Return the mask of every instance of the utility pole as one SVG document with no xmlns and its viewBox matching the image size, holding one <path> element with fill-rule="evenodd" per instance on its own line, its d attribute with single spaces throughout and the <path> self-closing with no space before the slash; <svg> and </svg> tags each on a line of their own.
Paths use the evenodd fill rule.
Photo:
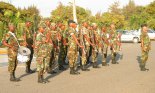
<svg viewBox="0 0 155 93">
<path fill-rule="evenodd" d="M 78 24 L 76 12 L 76 7 L 75 0 L 73 0 L 73 17 L 74 19 L 73 20 Z M 78 32 L 78 25 L 76 29 Z"/>
</svg>

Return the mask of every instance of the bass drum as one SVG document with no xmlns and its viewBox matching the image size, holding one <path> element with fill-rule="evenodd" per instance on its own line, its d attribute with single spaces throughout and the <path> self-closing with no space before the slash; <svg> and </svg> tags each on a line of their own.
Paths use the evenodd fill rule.
<svg viewBox="0 0 155 93">
<path fill-rule="evenodd" d="M 30 56 L 31 52 L 28 48 L 21 46 L 20 46 L 18 50 L 17 60 L 21 63 L 24 63 L 30 60 Z"/>
<path fill-rule="evenodd" d="M 22 55 L 19 53 L 18 52 L 17 59 L 19 63 L 24 63 L 29 61 L 31 59 L 29 58 L 31 57 Z"/>
</svg>

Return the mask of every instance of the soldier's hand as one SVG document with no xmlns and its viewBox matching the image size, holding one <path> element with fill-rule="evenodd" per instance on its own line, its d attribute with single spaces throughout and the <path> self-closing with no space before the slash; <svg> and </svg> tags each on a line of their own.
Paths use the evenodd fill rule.
<svg viewBox="0 0 155 93">
<path fill-rule="evenodd" d="M 13 46 L 9 45 L 8 46 L 9 48 L 13 48 Z"/>
<path fill-rule="evenodd" d="M 146 48 L 145 47 L 142 49 L 145 53 L 146 52 Z"/>
<path fill-rule="evenodd" d="M 25 41 L 23 44 L 23 46 L 27 46 L 28 45 Z"/>
<path fill-rule="evenodd" d="M 95 45 L 96 44 L 92 44 L 93 48 Z"/>
<path fill-rule="evenodd" d="M 35 48 L 35 45 L 32 45 L 33 48 Z"/>
<path fill-rule="evenodd" d="M 80 48 L 84 48 L 84 46 L 80 46 Z"/>
</svg>

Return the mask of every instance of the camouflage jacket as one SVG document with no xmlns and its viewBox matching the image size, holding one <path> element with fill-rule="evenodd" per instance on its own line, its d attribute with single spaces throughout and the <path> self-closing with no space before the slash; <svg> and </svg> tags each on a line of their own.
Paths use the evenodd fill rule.
<svg viewBox="0 0 155 93">
<path fill-rule="evenodd" d="M 118 41 L 119 41 L 118 34 L 116 31 L 110 31 L 109 40 L 110 38 L 110 45 L 117 45 Z"/>
<path fill-rule="evenodd" d="M 36 50 L 36 54 L 39 56 L 45 56 L 46 58 L 47 54 L 46 56 L 47 52 L 47 43 L 45 43 L 46 39 L 45 35 L 39 32 L 36 37 L 36 45 L 37 49 Z"/>
<path fill-rule="evenodd" d="M 14 52 L 17 52 L 18 50 L 18 44 L 16 40 L 12 34 L 10 34 L 10 30 L 9 32 L 5 34 L 2 40 L 2 41 L 6 41 L 9 45 L 13 46 L 13 48 L 7 48 L 10 50 L 14 50 Z M 16 35 L 15 34 L 15 36 L 16 36 Z"/>
<path fill-rule="evenodd" d="M 77 46 L 77 45 L 72 36 L 70 35 L 74 34 L 76 37 L 77 39 L 78 35 L 76 31 L 74 28 L 69 27 L 68 32 L 69 36 L 68 37 L 68 45 L 71 47 L 76 48 Z"/>
<path fill-rule="evenodd" d="M 148 50 L 150 50 L 151 44 L 150 38 L 149 37 L 147 33 L 142 33 L 140 36 L 141 42 L 143 43 L 143 47 L 147 49 Z"/>
</svg>

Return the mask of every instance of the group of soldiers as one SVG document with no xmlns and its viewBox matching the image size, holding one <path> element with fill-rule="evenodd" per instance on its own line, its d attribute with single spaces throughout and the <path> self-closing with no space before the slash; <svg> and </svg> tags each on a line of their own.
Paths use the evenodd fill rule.
<svg viewBox="0 0 155 93">
<path fill-rule="evenodd" d="M 31 50 L 30 59 L 26 64 L 26 73 L 34 73 L 34 71 L 30 69 L 31 62 L 33 58 L 33 55 L 36 56 L 36 60 L 38 76 L 38 83 L 46 83 L 49 81 L 43 78 L 45 72 L 52 74 L 56 73 L 58 72 L 54 71 L 55 63 L 58 62 L 58 68 L 63 71 L 66 70 L 65 66 L 63 65 L 69 65 L 71 75 L 76 75 L 80 74 L 77 69 L 78 65 L 80 67 L 82 71 L 89 71 L 88 65 L 92 65 L 93 68 L 99 68 L 97 61 L 97 57 L 99 53 L 102 55 L 102 66 L 108 66 L 107 61 L 107 56 L 108 50 L 110 47 L 111 53 L 111 63 L 114 64 L 118 64 L 118 62 L 116 62 L 116 57 L 118 53 L 118 52 L 121 48 L 121 34 L 116 31 L 115 24 L 113 23 L 110 24 L 109 27 L 103 26 L 99 28 L 96 23 L 88 24 L 88 22 L 82 22 L 82 23 L 79 27 L 78 31 L 76 30 L 78 24 L 72 20 L 69 20 L 67 25 L 63 24 L 62 22 L 54 23 L 53 23 L 48 20 L 44 21 L 41 21 L 39 25 L 38 26 L 38 32 L 34 33 L 33 33 L 31 29 L 32 23 L 29 21 L 25 23 L 25 28 L 23 34 L 23 40 L 20 44 L 24 46 L 25 46 Z M 15 72 L 17 65 L 17 58 L 18 48 L 17 43 L 14 37 L 10 34 L 8 33 L 10 32 L 14 33 L 15 29 L 15 25 L 11 24 L 9 26 L 9 32 L 4 36 L 3 40 L 3 44 L 8 47 L 8 52 L 9 64 L 8 69 L 10 73 L 10 81 L 19 81 L 21 80 L 15 77 Z M 148 59 L 146 58 L 145 57 L 142 66 L 141 64 L 142 70 L 146 70 L 144 66 L 145 62 L 144 61 Z M 80 58 L 80 64 L 77 64 L 78 55 Z M 142 46 L 144 46 L 147 41 L 143 40 L 144 44 L 142 42 Z M 147 52 L 143 53 L 144 57 L 149 52 Z M 65 62 L 67 57 L 68 61 L 69 62 Z M 93 60 L 90 60 L 90 56 L 91 58 Z M 140 37 L 144 37 L 146 36 L 142 36 Z"/>
</svg>

